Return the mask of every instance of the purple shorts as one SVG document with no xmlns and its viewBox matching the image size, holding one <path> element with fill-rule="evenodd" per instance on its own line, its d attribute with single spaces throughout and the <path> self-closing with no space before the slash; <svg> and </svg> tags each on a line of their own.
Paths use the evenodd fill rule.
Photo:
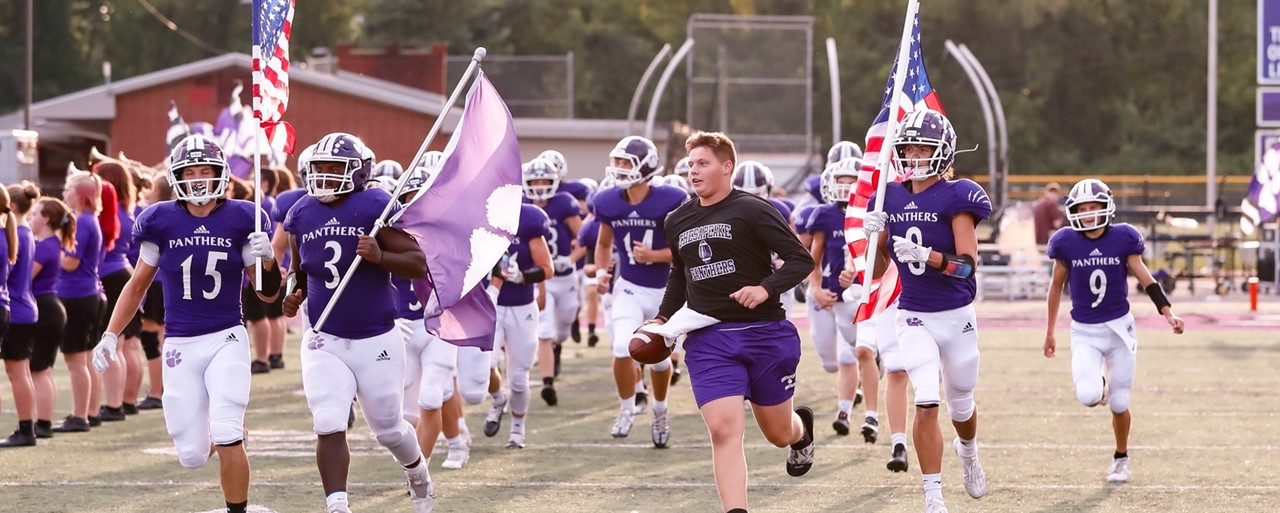
<svg viewBox="0 0 1280 513">
<path fill-rule="evenodd" d="M 694 396 L 699 408 L 715 399 L 739 395 L 757 405 L 770 406 L 780 404 L 792 398 L 796 381 L 796 371 L 800 356 L 801 343 L 795 326 L 787 320 L 751 322 L 724 322 L 689 333 L 683 345 L 686 354 L 685 363 L 689 370 Z"/>
</svg>

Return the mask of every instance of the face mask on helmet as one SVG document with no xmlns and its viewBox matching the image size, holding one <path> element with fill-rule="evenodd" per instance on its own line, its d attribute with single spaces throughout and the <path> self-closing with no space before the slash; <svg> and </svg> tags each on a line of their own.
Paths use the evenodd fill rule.
<svg viewBox="0 0 1280 513">
<path fill-rule="evenodd" d="M 734 188 L 762 198 L 768 198 L 771 193 L 774 183 L 772 171 L 761 163 L 751 160 L 740 162 L 733 172 L 732 183 Z"/>
<path fill-rule="evenodd" d="M 662 169 L 660 165 L 656 147 L 650 140 L 639 136 L 630 136 L 621 140 L 610 152 L 610 164 L 606 169 L 606 178 L 611 178 L 617 186 L 625 188 L 648 180 L 659 173 Z M 629 164 L 629 167 L 623 167 L 615 164 L 614 159 Z"/>
<path fill-rule="evenodd" d="M 567 162 L 564 156 L 559 151 L 553 150 L 545 150 L 536 157 L 548 161 L 552 166 L 558 176 L 562 179 L 567 176 Z"/>
<path fill-rule="evenodd" d="M 316 147 L 308 162 L 308 170 L 304 179 L 308 194 L 326 203 L 336 200 L 338 196 L 363 189 L 366 181 L 370 178 L 375 155 L 359 139 L 348 134 L 337 133 L 326 136 L 316 143 Z"/>
<path fill-rule="evenodd" d="M 906 179 L 917 181 L 944 174 L 954 163 L 956 136 L 947 118 L 939 112 L 927 109 L 911 112 L 899 125 L 893 145 L 892 161 L 897 171 Z M 926 147 L 932 151 L 927 156 L 917 154 L 908 155 L 908 147 Z M 911 152 L 919 152 L 919 148 L 914 148 Z"/>
<path fill-rule="evenodd" d="M 522 183 L 525 196 L 531 200 L 538 201 L 546 201 L 555 196 L 561 180 L 559 174 L 551 162 L 539 157 L 527 163 L 522 166 Z"/>
<path fill-rule="evenodd" d="M 852 157 L 840 161 L 828 167 L 822 174 L 821 190 L 824 203 L 847 203 L 855 188 L 859 170 L 862 164 L 861 159 Z"/>
<path fill-rule="evenodd" d="M 170 166 L 168 173 L 168 178 L 177 199 L 199 205 L 204 205 L 215 199 L 224 197 L 230 178 L 226 161 L 221 148 L 209 138 L 201 135 L 193 135 L 185 138 L 175 145 L 169 156 Z M 213 170 L 213 176 L 183 178 L 183 170 L 195 166 L 210 166 Z"/>
<path fill-rule="evenodd" d="M 676 164 L 673 170 L 675 175 L 686 179 L 691 172 L 692 166 L 690 157 L 684 157 Z"/>
<path fill-rule="evenodd" d="M 1073 186 L 1066 200 L 1067 220 L 1074 231 L 1088 231 L 1108 226 L 1116 211 L 1112 192 L 1104 183 L 1096 179 L 1085 179 Z M 1084 210 L 1084 206 L 1090 204 L 1096 204 L 1100 207 Z"/>
</svg>

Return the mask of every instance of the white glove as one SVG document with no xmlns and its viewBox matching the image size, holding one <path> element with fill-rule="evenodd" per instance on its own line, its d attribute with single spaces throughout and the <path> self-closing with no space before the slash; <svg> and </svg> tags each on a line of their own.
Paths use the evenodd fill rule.
<svg viewBox="0 0 1280 513">
<path fill-rule="evenodd" d="M 887 213 L 880 211 L 878 212 L 868 212 L 863 221 L 864 225 L 863 230 L 868 239 L 872 238 L 884 229 L 887 225 L 888 217 Z"/>
<path fill-rule="evenodd" d="M 251 249 L 251 255 L 257 258 L 265 260 L 274 259 L 274 254 L 270 239 L 266 232 L 256 231 L 249 234 L 248 243 Z"/>
<path fill-rule="evenodd" d="M 558 274 L 566 273 L 574 270 L 574 262 L 567 256 L 556 256 L 552 261 L 555 273 Z"/>
<path fill-rule="evenodd" d="M 104 373 L 109 367 L 111 362 L 117 361 L 117 337 L 114 333 L 108 332 L 104 332 L 100 341 L 93 350 L 92 362 L 97 372 Z"/>
<path fill-rule="evenodd" d="M 922 246 L 903 237 L 899 236 L 893 236 L 894 241 L 893 248 L 899 262 L 906 263 L 922 263 L 928 261 L 932 248 Z"/>
</svg>

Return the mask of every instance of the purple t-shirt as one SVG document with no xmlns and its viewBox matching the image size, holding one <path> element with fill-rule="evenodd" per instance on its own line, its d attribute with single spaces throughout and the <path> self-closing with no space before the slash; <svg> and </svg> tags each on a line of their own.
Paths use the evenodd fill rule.
<svg viewBox="0 0 1280 513">
<path fill-rule="evenodd" d="M 122 205 L 117 210 L 119 224 L 122 228 L 122 232 L 116 241 L 112 250 L 106 252 L 99 267 L 100 276 L 108 276 L 127 267 L 128 255 L 135 245 L 127 227 L 133 227 L 134 221 L 134 214 L 130 212 Z M 132 250 L 135 256 L 137 254 L 136 250 Z"/>
<path fill-rule="evenodd" d="M 595 213 L 600 222 L 608 224 L 613 230 L 615 252 L 619 257 L 619 276 L 636 285 L 653 288 L 665 288 L 671 268 L 670 263 L 639 263 L 634 260 L 632 243 L 642 243 L 653 249 L 663 249 L 668 248 L 663 226 L 667 215 L 686 202 L 688 194 L 679 188 L 667 186 L 651 186 L 649 194 L 637 205 L 630 204 L 626 197 L 625 189 L 614 187 L 602 191 L 593 197 Z"/>
<path fill-rule="evenodd" d="M 55 293 L 55 285 L 62 271 L 60 263 L 62 254 L 61 241 L 56 234 L 37 241 L 35 246 L 34 257 L 34 262 L 41 264 L 41 270 L 32 280 L 31 288 L 33 295 L 37 296 Z"/>
<path fill-rule="evenodd" d="M 74 250 L 66 255 L 79 258 L 80 262 L 76 270 L 60 273 L 55 289 L 60 298 L 81 298 L 97 294 L 101 289 L 98 269 L 103 255 L 103 238 L 97 215 L 93 213 L 83 213 L 77 216 L 75 235 L 76 245 Z"/>
<path fill-rule="evenodd" d="M 133 238 L 136 243 L 150 242 L 158 246 L 157 276 L 162 276 L 165 311 L 165 333 L 169 336 L 188 337 L 209 334 L 242 324 L 242 309 L 239 282 L 250 262 L 243 261 L 242 251 L 254 229 L 255 212 L 253 203 L 241 200 L 227 200 L 205 217 L 194 217 L 177 201 L 166 201 L 150 206 L 139 215 L 134 225 Z"/>
<path fill-rule="evenodd" d="M 503 265 L 510 259 L 515 259 L 520 270 L 526 270 L 534 267 L 529 242 L 535 238 L 541 237 L 548 240 L 549 247 L 552 230 L 549 218 L 540 208 L 529 204 L 522 204 L 516 238 L 512 242 L 508 249 Z M 530 284 L 517 284 L 509 281 L 502 284 L 496 302 L 497 306 L 517 306 L 526 305 L 535 301 L 536 285 Z"/>
<path fill-rule="evenodd" d="M 38 318 L 37 308 L 34 296 L 32 292 L 32 270 L 34 255 L 34 242 L 31 230 L 28 226 L 20 225 L 16 228 L 18 232 L 18 254 L 17 261 L 10 271 L 7 281 L 10 300 L 10 322 L 17 324 L 34 324 Z"/>
<path fill-rule="evenodd" d="M 354 261 L 358 237 L 369 233 L 378 217 L 391 199 L 388 193 L 377 187 L 349 193 L 341 203 L 326 204 L 311 196 L 300 198 L 290 210 L 284 222 L 284 230 L 294 236 L 299 250 L 300 270 L 307 275 L 307 312 L 313 326 L 329 302 L 340 281 Z M 391 282 L 391 273 L 375 264 L 362 260 L 334 307 L 333 312 L 321 329 L 326 333 L 349 339 L 368 338 L 391 331 L 397 318 L 396 293 Z"/>
<path fill-rule="evenodd" d="M 825 238 L 823 259 L 820 263 L 822 276 L 822 288 L 836 293 L 837 301 L 843 301 L 842 293 L 845 288 L 840 285 L 839 278 L 840 274 L 845 268 L 847 250 L 844 229 L 845 216 L 843 210 L 834 204 L 824 204 L 813 209 L 808 218 L 806 228 L 806 233 L 822 233 Z"/>
<path fill-rule="evenodd" d="M 955 237 L 951 226 L 952 218 L 963 213 L 973 214 L 978 222 L 985 219 L 991 214 L 991 202 L 982 187 L 968 179 L 940 181 L 917 194 L 907 188 L 907 183 L 887 184 L 883 211 L 888 213 L 889 250 L 891 258 L 897 259 L 892 253 L 893 236 L 903 237 L 939 252 L 955 254 Z M 964 279 L 948 276 L 925 263 L 907 263 L 897 262 L 902 285 L 900 305 L 903 310 L 923 312 L 937 312 L 955 309 L 971 304 L 976 294 L 976 281 L 974 276 Z M 874 204 L 874 196 L 869 204 Z"/>
<path fill-rule="evenodd" d="M 1131 309 L 1128 300 L 1128 256 L 1136 254 L 1141 255 L 1144 250 L 1143 236 L 1130 224 L 1121 223 L 1112 225 L 1097 240 L 1092 240 L 1068 227 L 1063 227 L 1053 234 L 1048 244 L 1048 254 L 1051 259 L 1058 261 L 1068 269 L 1068 285 L 1072 302 L 1071 318 L 1077 322 L 1093 324 L 1103 323 L 1127 315 Z"/>
<path fill-rule="evenodd" d="M 567 222 L 570 217 L 579 218 L 581 211 L 576 199 L 564 192 L 560 192 L 555 195 L 541 208 L 550 220 L 550 230 L 546 240 L 552 258 L 559 256 L 568 256 L 571 252 L 573 235 Z M 562 273 L 557 271 L 556 276 L 565 276 L 575 272 L 571 269 Z"/>
<path fill-rule="evenodd" d="M 392 282 L 397 294 L 397 309 L 399 318 L 417 321 L 424 319 L 423 305 L 416 296 L 411 280 L 392 274 Z"/>
</svg>

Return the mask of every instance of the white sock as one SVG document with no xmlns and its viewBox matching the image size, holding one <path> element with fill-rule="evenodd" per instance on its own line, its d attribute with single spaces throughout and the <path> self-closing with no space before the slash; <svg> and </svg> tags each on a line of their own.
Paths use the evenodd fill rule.
<svg viewBox="0 0 1280 513">
<path fill-rule="evenodd" d="M 898 433 L 892 433 L 891 438 L 891 444 L 895 446 L 899 444 L 906 446 L 907 440 L 905 433 L 900 432 Z"/>
<path fill-rule="evenodd" d="M 865 417 L 869 419 L 877 419 L 878 421 L 878 412 L 874 410 L 867 410 L 865 414 Z"/>
<path fill-rule="evenodd" d="M 491 394 L 491 398 L 493 405 L 498 406 L 505 406 L 507 399 L 501 388 L 498 392 Z"/>
<path fill-rule="evenodd" d="M 516 417 L 512 417 L 511 431 L 514 433 L 524 433 L 525 417 Z"/>
<path fill-rule="evenodd" d="M 662 412 L 666 412 L 668 407 L 667 402 L 664 398 L 664 400 L 656 400 L 652 401 L 651 406 L 654 413 L 657 414 Z"/>
<path fill-rule="evenodd" d="M 842 412 L 847 414 L 850 413 L 853 407 L 853 400 L 838 400 L 838 412 Z"/>
<path fill-rule="evenodd" d="M 976 435 L 974 439 L 966 440 L 962 438 L 959 439 L 961 444 L 960 447 L 962 453 L 967 456 L 971 456 L 977 453 Z"/>
<path fill-rule="evenodd" d="M 459 417 L 457 424 L 459 429 L 461 433 L 469 433 L 468 427 L 464 417 Z"/>
<path fill-rule="evenodd" d="M 326 503 L 328 509 L 338 504 L 348 504 L 348 499 L 346 491 L 340 491 L 338 492 L 333 492 L 326 497 Z"/>
<path fill-rule="evenodd" d="M 928 499 L 933 498 L 942 499 L 941 473 L 937 473 L 935 474 L 923 474 L 922 477 L 924 485 L 925 497 Z"/>
<path fill-rule="evenodd" d="M 448 438 L 447 441 L 448 445 L 452 447 L 459 447 L 465 445 L 465 437 L 460 434 L 459 436 L 452 438 Z"/>
<path fill-rule="evenodd" d="M 628 398 L 620 398 L 620 407 L 622 411 L 634 412 L 635 408 L 635 397 L 634 395 Z"/>
</svg>

